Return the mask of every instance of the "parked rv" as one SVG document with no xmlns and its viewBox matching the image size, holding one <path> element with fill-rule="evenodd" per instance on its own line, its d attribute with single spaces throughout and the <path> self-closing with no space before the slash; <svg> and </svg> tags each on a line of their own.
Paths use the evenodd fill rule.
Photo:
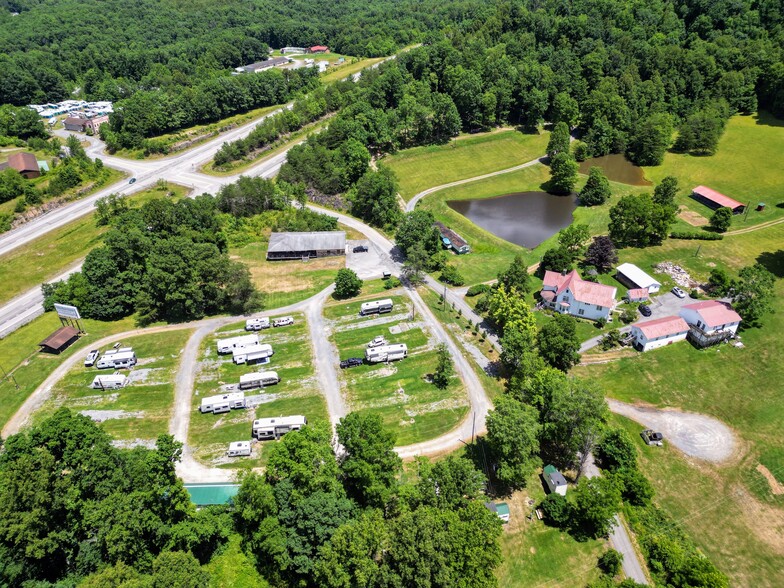
<svg viewBox="0 0 784 588">
<path fill-rule="evenodd" d="M 283 317 L 273 320 L 273 327 L 279 327 L 286 326 L 294 324 L 293 316 L 286 316 L 288 317 Z"/>
<path fill-rule="evenodd" d="M 102 375 L 96 376 L 90 386 L 93 389 L 98 389 L 102 390 L 111 389 L 119 389 L 125 386 L 127 379 L 125 375 L 119 374 L 114 374 L 112 375 Z"/>
<path fill-rule="evenodd" d="M 251 446 L 250 441 L 238 441 L 236 442 L 231 442 L 228 449 L 227 454 L 228 457 L 249 456 L 251 455 Z"/>
<path fill-rule="evenodd" d="M 217 342 L 217 349 L 220 354 L 232 353 L 236 349 L 242 348 L 254 345 L 258 345 L 259 341 L 258 335 L 252 334 L 248 335 L 244 335 L 225 339 L 219 339 Z"/>
<path fill-rule="evenodd" d="M 128 368 L 132 367 L 138 362 L 135 354 L 132 350 L 126 351 L 124 349 L 120 349 L 113 353 L 107 352 L 99 359 L 96 365 L 97 369 L 104 369 L 108 368 L 117 369 Z"/>
<path fill-rule="evenodd" d="M 270 344 L 255 344 L 257 345 L 234 349 L 233 354 L 233 362 L 238 365 L 240 364 L 251 363 L 264 360 L 272 356 L 274 352 Z"/>
<path fill-rule="evenodd" d="M 407 357 L 407 344 L 391 344 L 378 347 L 367 349 L 365 355 L 365 359 L 371 363 L 375 363 L 400 360 Z"/>
<path fill-rule="evenodd" d="M 91 350 L 88 354 L 84 362 L 84 367 L 92 367 L 100 356 L 100 350 Z"/>
<path fill-rule="evenodd" d="M 388 344 L 387 340 L 382 336 L 377 336 L 367 344 L 367 348 L 373 348 L 381 346 L 386 345 Z"/>
<path fill-rule="evenodd" d="M 267 317 L 260 318 L 252 318 L 246 320 L 245 331 L 255 331 L 265 329 L 270 327 L 270 319 Z"/>
<path fill-rule="evenodd" d="M 236 409 L 245 408 L 245 401 L 244 392 L 233 392 L 231 393 L 203 398 L 200 407 L 200 412 L 203 413 L 211 412 L 217 414 L 228 412 L 232 409 Z"/>
<path fill-rule="evenodd" d="M 240 376 L 239 388 L 242 390 L 273 385 L 278 384 L 281 380 L 276 371 L 268 371 L 266 372 L 257 372 L 246 374 Z"/>
<path fill-rule="evenodd" d="M 382 313 L 391 312 L 393 308 L 393 303 L 391 299 L 384 299 L 380 300 L 372 301 L 361 304 L 360 313 L 363 316 L 376 313 L 380 314 Z"/>
<path fill-rule="evenodd" d="M 292 416 L 271 418 L 264 418 L 253 421 L 252 430 L 252 436 L 257 439 L 277 439 L 288 432 L 299 430 L 308 423 L 305 416 L 299 415 Z"/>
</svg>

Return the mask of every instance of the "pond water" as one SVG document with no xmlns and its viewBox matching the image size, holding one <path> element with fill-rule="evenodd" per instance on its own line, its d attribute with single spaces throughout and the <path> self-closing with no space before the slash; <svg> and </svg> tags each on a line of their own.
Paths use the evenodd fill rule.
<svg viewBox="0 0 784 588">
<path fill-rule="evenodd" d="M 527 248 L 534 248 L 555 233 L 571 224 L 573 211 L 576 207 L 576 199 L 574 195 L 566 196 L 557 196 L 542 192 L 535 191 L 509 194 L 493 198 L 482 199 L 446 201 L 449 207 L 467 218 L 480 227 L 505 240 Z"/>
<path fill-rule="evenodd" d="M 592 166 L 600 167 L 607 178 L 612 181 L 637 186 L 649 186 L 653 184 L 646 180 L 642 169 L 631 162 L 622 154 L 613 154 L 589 159 L 579 163 L 579 172 L 587 175 Z"/>
</svg>

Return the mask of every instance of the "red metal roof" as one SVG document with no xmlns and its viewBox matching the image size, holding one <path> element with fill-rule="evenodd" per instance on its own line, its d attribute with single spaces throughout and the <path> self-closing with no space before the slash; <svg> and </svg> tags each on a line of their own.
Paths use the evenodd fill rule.
<svg viewBox="0 0 784 588">
<path fill-rule="evenodd" d="M 20 172 L 33 171 L 39 171 L 39 167 L 35 155 L 28 153 L 17 153 L 9 156 L 8 159 L 8 166 Z"/>
<path fill-rule="evenodd" d="M 649 297 L 649 293 L 648 288 L 638 288 L 636 289 L 632 289 L 628 290 L 627 295 L 628 299 L 646 299 Z"/>
<path fill-rule="evenodd" d="M 715 327 L 738 322 L 739 323 L 742 319 L 738 313 L 734 311 L 729 304 L 716 300 L 707 300 L 684 306 L 683 309 L 688 309 L 696 311 L 700 316 L 705 324 L 711 327 Z"/>
<path fill-rule="evenodd" d="M 726 196 L 714 190 L 704 186 L 697 186 L 692 192 L 715 203 L 723 207 L 727 207 L 734 210 L 735 208 L 745 206 L 744 204 Z"/>
<path fill-rule="evenodd" d="M 689 328 L 688 324 L 680 317 L 676 316 L 669 316 L 652 320 L 637 323 L 632 326 L 639 329 L 644 335 L 649 340 L 688 332 Z"/>
<path fill-rule="evenodd" d="M 310 49 L 311 52 L 322 51 L 328 51 L 328 47 L 326 46 L 314 46 L 310 47 Z"/>
<path fill-rule="evenodd" d="M 602 284 L 583 280 L 579 275 L 576 270 L 573 270 L 565 275 L 556 272 L 546 271 L 543 282 L 545 287 L 556 288 L 557 295 L 570 288 L 576 301 L 611 308 L 615 303 L 615 298 L 616 288 Z"/>
</svg>

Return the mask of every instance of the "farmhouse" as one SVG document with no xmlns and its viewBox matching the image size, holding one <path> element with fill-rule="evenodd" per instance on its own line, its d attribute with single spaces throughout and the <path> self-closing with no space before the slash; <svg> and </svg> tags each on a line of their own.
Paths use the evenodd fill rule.
<svg viewBox="0 0 784 588">
<path fill-rule="evenodd" d="M 271 233 L 267 253 L 267 260 L 303 259 L 345 255 L 346 243 L 346 236 L 344 231 L 325 231 L 321 232 L 297 232 Z"/>
<path fill-rule="evenodd" d="M 14 169 L 27 179 L 32 179 L 40 176 L 40 169 L 36 157 L 30 153 L 16 153 L 8 156 L 7 167 Z"/>
<path fill-rule="evenodd" d="M 629 263 L 620 264 L 616 269 L 616 279 L 628 287 L 635 289 L 647 289 L 649 294 L 653 294 L 659 291 L 661 287 L 661 283 L 656 280 L 637 266 Z"/>
<path fill-rule="evenodd" d="M 689 330 L 689 326 L 681 317 L 675 316 L 669 316 L 661 318 L 637 323 L 632 325 L 631 332 L 635 348 L 642 352 L 665 346 L 675 342 L 685 340 Z"/>
<path fill-rule="evenodd" d="M 739 214 L 744 211 L 745 205 L 710 188 L 703 186 L 697 186 L 692 191 L 692 197 L 698 201 L 713 209 L 724 207 L 730 208 L 734 214 Z"/>
<path fill-rule="evenodd" d="M 444 248 L 453 250 L 456 254 L 464 254 L 469 252 L 470 248 L 466 241 L 455 232 L 439 222 L 435 222 L 434 225 L 439 231 Z"/>
<path fill-rule="evenodd" d="M 705 347 L 728 339 L 735 334 L 742 319 L 732 308 L 729 304 L 716 300 L 708 300 L 699 302 L 682 307 L 680 315 L 690 327 L 688 338 L 700 347 Z"/>
<path fill-rule="evenodd" d="M 64 128 L 69 131 L 84 132 L 88 126 L 89 120 L 85 118 L 75 117 L 67 117 L 63 123 Z"/>
<path fill-rule="evenodd" d="M 546 270 L 543 282 L 543 288 L 540 294 L 544 306 L 560 313 L 568 314 L 592 320 L 608 319 L 611 311 L 615 305 L 616 288 L 601 284 L 582 280 L 577 271 L 575 270 L 565 274 Z"/>
<path fill-rule="evenodd" d="M 543 470 L 543 476 L 550 492 L 560 494 L 565 496 L 567 491 L 567 482 L 563 475 L 552 465 L 546 465 Z"/>
<path fill-rule="evenodd" d="M 65 326 L 58 329 L 39 344 L 43 352 L 58 354 L 78 339 L 79 331 L 75 327 L 69 326 Z"/>
</svg>

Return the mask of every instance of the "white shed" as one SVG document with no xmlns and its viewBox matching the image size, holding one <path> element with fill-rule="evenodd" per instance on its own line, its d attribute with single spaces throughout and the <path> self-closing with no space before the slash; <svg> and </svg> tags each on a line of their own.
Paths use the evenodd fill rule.
<svg viewBox="0 0 784 588">
<path fill-rule="evenodd" d="M 634 264 L 626 263 L 619 265 L 616 269 L 618 280 L 625 284 L 630 288 L 647 289 L 649 294 L 654 294 L 660 290 L 662 284 Z"/>
<path fill-rule="evenodd" d="M 567 491 L 567 482 L 563 475 L 552 465 L 546 465 L 543 470 L 543 476 L 550 492 L 560 494 L 565 496 Z"/>
</svg>

